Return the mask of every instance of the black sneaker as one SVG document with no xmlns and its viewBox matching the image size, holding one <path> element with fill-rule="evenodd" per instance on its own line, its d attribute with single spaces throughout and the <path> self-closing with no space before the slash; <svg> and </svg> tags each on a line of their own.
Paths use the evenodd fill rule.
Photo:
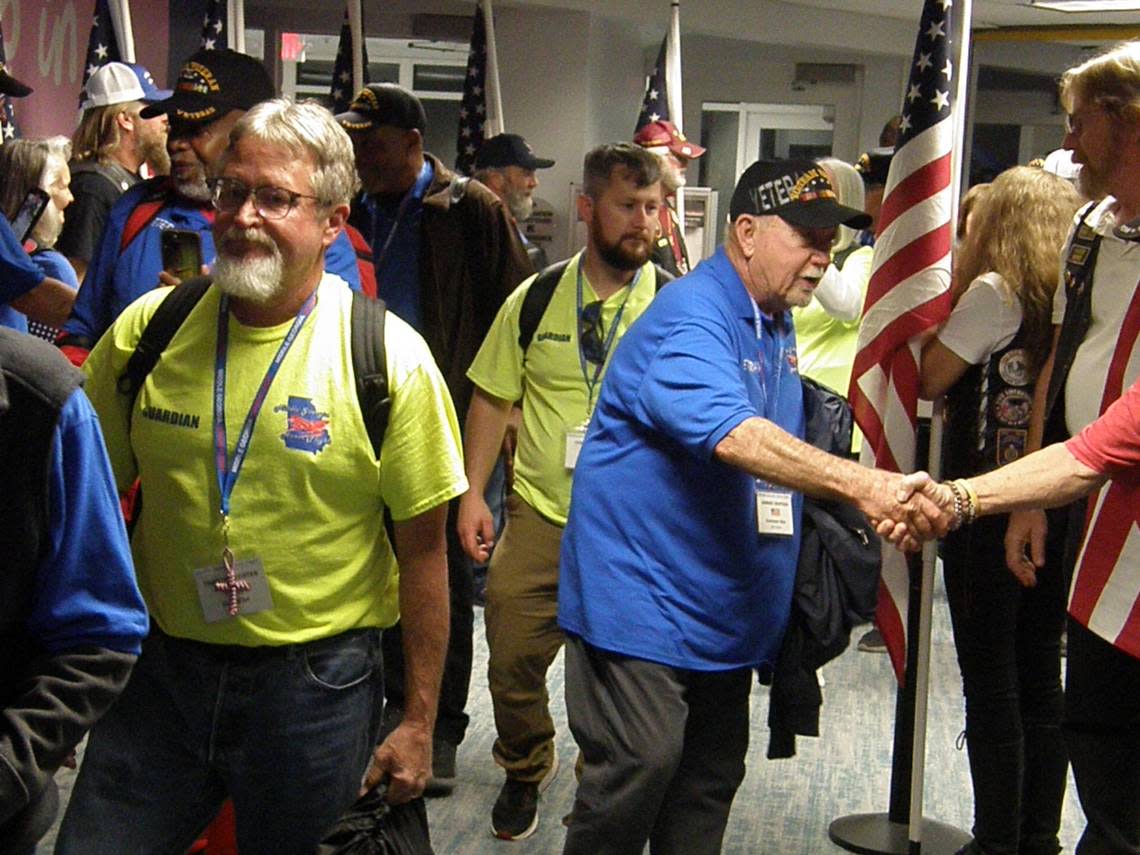
<svg viewBox="0 0 1140 855">
<path fill-rule="evenodd" d="M 881 634 L 878 629 L 872 628 L 863 635 L 858 642 L 857 647 L 859 651 L 873 653 L 883 653 L 887 652 L 886 644 Z"/>
<path fill-rule="evenodd" d="M 538 827 L 538 807 L 539 785 L 535 782 L 526 782 L 507 778 L 494 805 L 492 812 L 492 833 L 497 838 L 505 840 L 522 840 L 532 835 Z"/>
<path fill-rule="evenodd" d="M 433 740 L 432 774 L 424 790 L 424 796 L 447 796 L 454 790 L 457 776 L 456 767 L 456 758 L 457 746 L 444 740 Z"/>
</svg>

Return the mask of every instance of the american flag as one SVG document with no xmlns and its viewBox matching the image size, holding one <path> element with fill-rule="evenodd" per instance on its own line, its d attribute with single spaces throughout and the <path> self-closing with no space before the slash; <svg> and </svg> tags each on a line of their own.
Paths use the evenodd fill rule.
<svg viewBox="0 0 1140 855">
<path fill-rule="evenodd" d="M 475 13 L 468 57 L 458 128 L 456 170 L 461 174 L 470 175 L 473 170 L 476 155 L 485 138 L 487 111 L 487 46 L 486 29 L 482 9 L 477 7 Z"/>
<path fill-rule="evenodd" d="M 107 0 L 96 0 L 92 25 L 87 48 L 83 78 L 84 85 L 93 73 L 101 66 L 110 62 L 117 62 L 122 60 L 118 37 L 114 29 L 114 24 Z M 83 100 L 82 91 L 79 100 Z"/>
<path fill-rule="evenodd" d="M 334 65 L 330 95 L 332 102 L 332 110 L 333 114 L 347 112 L 355 91 L 353 83 L 353 52 L 352 35 L 347 8 L 340 33 L 337 53 Z M 361 47 L 364 77 L 363 83 L 368 84 L 368 62 L 365 43 Z"/>
<path fill-rule="evenodd" d="M 11 139 L 18 138 L 20 134 L 15 118 L 12 99 L 7 96 L 0 95 L 0 145 Z M 6 65 L 6 56 L 3 35 L 2 24 L 0 24 L 0 65 Z"/>
<path fill-rule="evenodd" d="M 667 75 L 668 33 L 662 42 L 652 74 L 648 77 L 646 89 L 634 133 L 644 126 L 660 120 L 671 120 L 669 105 Z"/>
<path fill-rule="evenodd" d="M 227 45 L 224 35 L 225 21 L 227 13 L 225 0 L 208 0 L 203 20 L 201 39 L 201 48 L 209 50 L 218 49 L 224 49 Z"/>
<path fill-rule="evenodd" d="M 862 460 L 892 471 L 912 471 L 915 466 L 918 384 L 918 355 L 923 335 L 939 325 L 949 314 L 952 188 L 951 152 L 954 133 L 952 118 L 951 0 L 925 0 L 904 102 L 898 142 L 888 174 L 873 257 L 872 273 L 863 313 L 849 395 L 859 427 L 865 435 Z M 883 636 L 900 684 L 905 670 L 909 570 L 906 556 L 885 544 L 876 622 Z"/>
</svg>

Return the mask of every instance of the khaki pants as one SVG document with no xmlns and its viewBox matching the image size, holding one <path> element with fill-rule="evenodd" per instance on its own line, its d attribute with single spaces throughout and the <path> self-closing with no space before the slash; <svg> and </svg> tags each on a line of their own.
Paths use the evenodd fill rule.
<svg viewBox="0 0 1140 855">
<path fill-rule="evenodd" d="M 506 523 L 489 565 L 484 616 L 489 653 L 488 677 L 498 737 L 493 748 L 494 758 L 511 779 L 538 783 L 551 768 L 554 758 L 554 725 L 550 715 L 546 675 L 565 638 L 557 623 L 557 601 L 560 542 L 563 528 L 548 521 L 515 494 L 508 497 Z"/>
</svg>

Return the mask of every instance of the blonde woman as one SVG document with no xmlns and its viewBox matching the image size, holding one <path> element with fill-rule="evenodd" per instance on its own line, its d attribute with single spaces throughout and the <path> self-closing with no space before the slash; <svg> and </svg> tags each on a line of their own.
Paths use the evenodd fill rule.
<svg viewBox="0 0 1140 855">
<path fill-rule="evenodd" d="M 966 703 L 966 737 L 975 801 L 974 840 L 959 852 L 970 855 L 1053 855 L 1061 850 L 1057 840 L 1067 763 L 1061 728 L 1063 700 L 1060 678 L 1059 641 L 1064 622 L 1066 592 L 1059 565 L 1062 544 L 1053 541 L 1047 548 L 1052 564 L 1039 573 L 1037 586 L 1025 589 L 1006 569 L 1003 543 L 1006 517 L 992 517 L 950 534 L 943 543 L 945 580 Z M 955 307 L 948 321 L 922 349 L 921 394 L 930 399 L 947 396 L 943 473 L 947 479 L 977 475 L 1018 459 L 1024 452 L 1035 378 L 1052 341 L 1051 306 L 1058 279 L 1061 248 L 1081 199 L 1069 183 L 1036 167 L 1015 167 L 999 175 L 974 205 L 957 258 Z"/>
</svg>

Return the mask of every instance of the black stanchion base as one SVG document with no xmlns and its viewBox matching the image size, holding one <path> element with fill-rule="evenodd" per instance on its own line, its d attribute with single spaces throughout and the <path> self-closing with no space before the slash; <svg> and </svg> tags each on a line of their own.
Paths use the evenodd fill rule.
<svg viewBox="0 0 1140 855">
<path fill-rule="evenodd" d="M 920 849 L 912 846 L 908 838 L 908 824 L 892 822 L 886 813 L 848 815 L 836 819 L 829 825 L 828 834 L 831 841 L 846 850 L 863 855 L 916 855 L 920 850 L 923 855 L 952 855 L 972 840 L 971 834 L 935 820 L 924 818 L 922 824 L 922 837 Z"/>
</svg>

